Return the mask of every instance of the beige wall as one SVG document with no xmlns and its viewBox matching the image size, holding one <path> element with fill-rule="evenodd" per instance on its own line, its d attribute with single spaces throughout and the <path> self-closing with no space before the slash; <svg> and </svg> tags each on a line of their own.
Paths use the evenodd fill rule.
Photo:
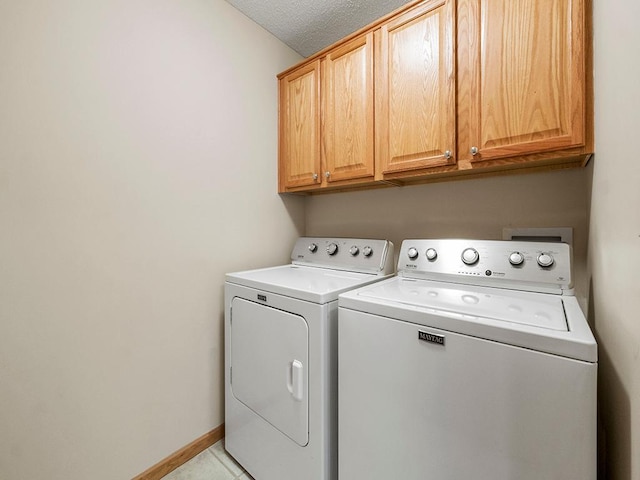
<svg viewBox="0 0 640 480">
<path fill-rule="evenodd" d="M 224 272 L 285 262 L 294 239 L 303 231 L 304 200 L 299 198 L 280 198 L 276 193 L 277 124 L 277 86 L 275 75 L 300 57 L 221 0 L 115 0 L 73 1 L 20 0 L 0 2 L 0 478 L 9 480 L 72 479 L 112 480 L 130 478 L 223 422 L 222 339 L 223 286 Z"/>
<path fill-rule="evenodd" d="M 606 450 L 607 478 L 617 480 L 640 480 L 640 175 L 640 163 L 637 158 L 640 121 L 640 31 L 637 24 L 640 17 L 640 3 L 635 0 L 624 0 L 615 2 L 594 2 L 596 143 L 597 155 L 594 165 L 590 228 L 589 263 L 592 273 L 592 295 L 590 305 L 599 346 L 600 360 L 599 369 L 600 411 L 603 428 L 602 443 Z"/>
</svg>

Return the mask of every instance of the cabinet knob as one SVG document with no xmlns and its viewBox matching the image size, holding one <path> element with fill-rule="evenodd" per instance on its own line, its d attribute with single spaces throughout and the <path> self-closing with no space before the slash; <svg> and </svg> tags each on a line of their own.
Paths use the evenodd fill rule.
<svg viewBox="0 0 640 480">
<path fill-rule="evenodd" d="M 325 177 L 328 178 L 330 177 L 330 172 L 328 171 L 325 172 Z"/>
<path fill-rule="evenodd" d="M 448 150 L 444 152 L 444 156 L 446 159 L 450 159 L 452 156 L 452 152 L 449 150 Z"/>
<path fill-rule="evenodd" d="M 317 173 L 313 173 L 312 177 L 314 181 L 318 179 L 318 175 Z"/>
<path fill-rule="evenodd" d="M 472 146 L 470 150 L 471 155 L 475 156 L 476 155 L 477 155 L 479 151 L 477 147 L 473 146 Z"/>
</svg>

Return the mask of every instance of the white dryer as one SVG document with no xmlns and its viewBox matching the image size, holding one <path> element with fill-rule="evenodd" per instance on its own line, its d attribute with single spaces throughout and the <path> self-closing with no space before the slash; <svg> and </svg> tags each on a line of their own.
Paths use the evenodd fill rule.
<svg viewBox="0 0 640 480">
<path fill-rule="evenodd" d="M 257 480 L 335 480 L 337 476 L 337 330 L 338 295 L 348 290 L 381 280 L 393 274 L 394 268 L 393 244 L 385 240 L 316 238 L 302 237 L 296 242 L 291 257 L 291 264 L 270 268 L 227 274 L 225 287 L 225 448 Z"/>
<path fill-rule="evenodd" d="M 570 248 L 567 244 L 527 242 L 442 239 L 438 240 L 405 240 L 399 253 L 398 276 L 339 296 L 339 478 L 348 479 L 387 480 L 393 478 L 408 480 L 596 480 L 596 399 L 597 345 L 571 288 Z"/>
</svg>

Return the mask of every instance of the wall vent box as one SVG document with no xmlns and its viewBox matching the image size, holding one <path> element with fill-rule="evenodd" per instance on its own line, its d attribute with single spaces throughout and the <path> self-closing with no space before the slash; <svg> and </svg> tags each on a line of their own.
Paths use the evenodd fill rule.
<svg viewBox="0 0 640 480">
<path fill-rule="evenodd" d="M 503 240 L 532 241 L 561 242 L 572 246 L 573 240 L 573 227 L 551 227 L 549 228 L 503 228 L 503 232 L 502 236 Z"/>
</svg>

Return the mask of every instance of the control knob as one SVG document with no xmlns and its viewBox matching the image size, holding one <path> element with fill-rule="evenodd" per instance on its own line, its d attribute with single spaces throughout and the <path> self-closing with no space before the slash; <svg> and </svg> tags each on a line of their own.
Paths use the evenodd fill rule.
<svg viewBox="0 0 640 480">
<path fill-rule="evenodd" d="M 523 264 L 524 262 L 524 257 L 522 253 L 515 251 L 510 254 L 509 259 L 510 264 L 514 266 L 519 266 Z"/>
<path fill-rule="evenodd" d="M 407 253 L 410 260 L 416 260 L 418 256 L 418 251 L 416 248 L 412 247 L 408 249 Z"/>
<path fill-rule="evenodd" d="M 353 256 L 357 256 L 359 252 L 359 250 L 358 246 L 354 245 L 350 247 L 349 253 Z"/>
<path fill-rule="evenodd" d="M 313 243 L 312 243 L 308 246 L 308 250 L 312 253 L 314 253 L 316 252 L 318 248 L 317 244 Z"/>
<path fill-rule="evenodd" d="M 552 255 L 548 253 L 541 253 L 537 258 L 537 262 L 541 267 L 546 268 L 551 267 L 554 263 L 554 259 Z"/>
<path fill-rule="evenodd" d="M 428 260 L 432 261 L 436 259 L 437 257 L 437 251 L 433 248 L 428 248 L 426 251 L 426 256 Z"/>
<path fill-rule="evenodd" d="M 337 244 L 333 243 L 332 243 L 328 245 L 326 249 L 327 253 L 332 256 L 336 254 L 338 250 L 338 248 Z"/>
<path fill-rule="evenodd" d="M 370 257 L 373 253 L 373 249 L 369 246 L 365 246 L 363 249 L 363 255 L 366 257 Z"/>
<path fill-rule="evenodd" d="M 466 248 L 462 253 L 461 258 L 463 262 L 467 265 L 473 265 L 478 262 L 479 258 L 479 255 L 477 251 L 473 248 Z"/>
</svg>

